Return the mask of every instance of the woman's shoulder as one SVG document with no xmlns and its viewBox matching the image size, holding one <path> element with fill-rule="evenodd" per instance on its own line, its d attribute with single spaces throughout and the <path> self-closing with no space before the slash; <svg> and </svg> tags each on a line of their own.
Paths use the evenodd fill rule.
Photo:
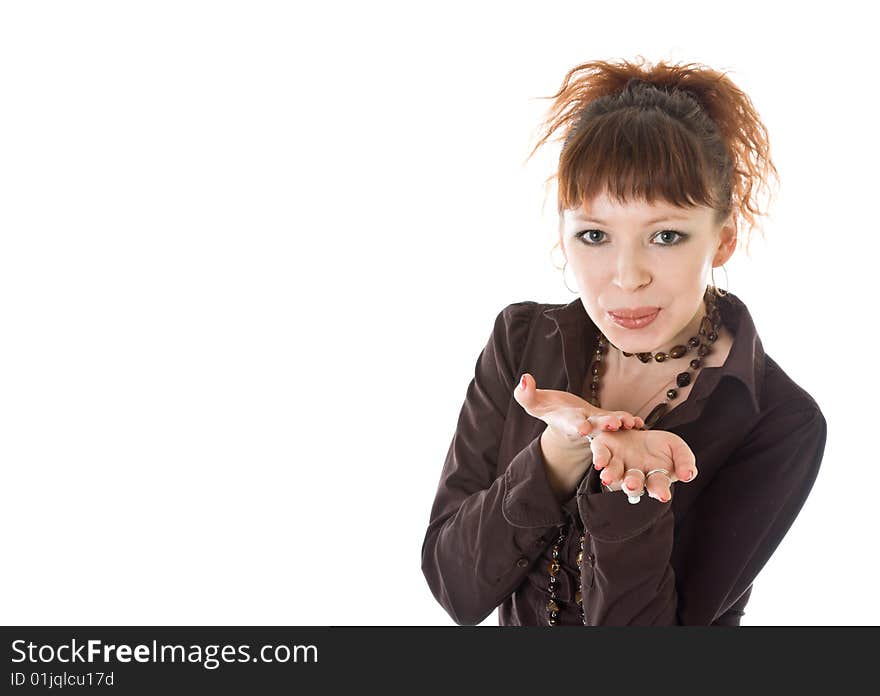
<svg viewBox="0 0 880 696">
<path fill-rule="evenodd" d="M 765 353 L 764 358 L 765 363 L 762 396 L 762 412 L 783 406 L 802 408 L 806 410 L 813 409 L 821 413 L 821 409 L 812 394 L 787 373 L 773 358 Z"/>
<path fill-rule="evenodd" d="M 549 338 L 560 328 L 566 332 L 571 327 L 582 328 L 593 325 L 579 298 L 569 303 L 542 302 L 533 300 L 524 300 L 513 302 L 505 306 L 497 315 L 495 325 L 496 336 L 500 331 L 515 345 L 524 345 L 529 334 Z"/>
<path fill-rule="evenodd" d="M 500 329 L 508 333 L 519 331 L 531 324 L 537 314 L 544 306 L 540 303 L 530 300 L 523 300 L 510 303 L 503 307 L 497 314 L 495 321 L 496 331 Z"/>
<path fill-rule="evenodd" d="M 764 350 L 760 336 L 752 316 L 745 302 L 730 292 L 721 299 L 720 306 L 725 322 L 732 331 L 734 344 L 731 349 L 732 357 L 728 362 L 725 373 L 737 377 L 749 387 L 756 399 L 760 418 L 784 405 L 820 409 L 812 395 L 794 379 L 769 355 Z"/>
<path fill-rule="evenodd" d="M 537 313 L 541 307 L 540 303 L 528 300 L 509 303 L 497 311 L 489 343 L 497 357 L 501 357 L 510 362 L 517 362 L 524 349 Z"/>
</svg>

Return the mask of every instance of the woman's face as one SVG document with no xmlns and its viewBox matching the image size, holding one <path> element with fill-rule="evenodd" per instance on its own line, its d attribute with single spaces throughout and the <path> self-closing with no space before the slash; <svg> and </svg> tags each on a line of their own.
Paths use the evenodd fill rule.
<svg viewBox="0 0 880 696">
<path fill-rule="evenodd" d="M 619 204 L 604 194 L 595 198 L 588 208 L 564 210 L 560 225 L 561 244 L 578 285 L 581 299 L 589 316 L 609 340 L 621 350 L 632 353 L 665 350 L 695 335 L 704 312 L 703 297 L 713 266 L 720 266 L 732 255 L 736 244 L 735 230 L 729 217 L 722 227 L 713 222 L 714 211 L 709 207 L 679 208 L 663 202 Z M 660 308 L 652 322 L 642 327 L 627 328 L 614 322 L 607 312 Z"/>
</svg>

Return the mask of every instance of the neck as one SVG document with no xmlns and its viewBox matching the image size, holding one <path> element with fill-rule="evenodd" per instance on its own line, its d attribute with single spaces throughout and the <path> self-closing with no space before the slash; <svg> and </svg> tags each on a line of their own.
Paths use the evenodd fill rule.
<svg viewBox="0 0 880 696">
<path fill-rule="evenodd" d="M 683 358 L 675 359 L 669 358 L 663 363 L 657 363 L 653 361 L 644 364 L 635 354 L 628 357 L 623 356 L 620 348 L 613 345 L 609 349 L 608 361 L 608 373 L 612 379 L 625 381 L 651 379 L 656 378 L 661 379 L 668 375 L 674 375 L 684 370 L 683 360 L 685 365 L 697 356 L 692 350 Z M 652 349 L 652 353 L 663 352 L 668 353 L 676 345 L 688 345 L 687 341 L 692 337 L 698 335 L 701 322 L 706 313 L 706 307 L 702 302 L 697 311 L 685 327 L 667 343 Z"/>
</svg>

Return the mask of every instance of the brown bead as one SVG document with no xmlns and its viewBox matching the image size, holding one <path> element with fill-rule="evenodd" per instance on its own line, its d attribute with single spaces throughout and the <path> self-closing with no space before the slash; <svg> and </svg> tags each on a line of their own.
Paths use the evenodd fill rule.
<svg viewBox="0 0 880 696">
<path fill-rule="evenodd" d="M 670 388 L 666 393 L 667 398 L 671 400 L 677 397 L 678 393 L 676 389 L 672 388 Z"/>
<path fill-rule="evenodd" d="M 691 376 L 689 372 L 682 372 L 677 375 L 676 380 L 678 387 L 684 387 L 691 383 Z"/>
<path fill-rule="evenodd" d="M 657 363 L 658 362 L 663 362 L 667 359 L 667 354 L 664 352 L 657 352 L 654 357 Z"/>
<path fill-rule="evenodd" d="M 697 354 L 701 357 L 705 356 L 706 355 L 711 352 L 711 349 L 706 345 L 702 345 L 697 349 Z"/>
<path fill-rule="evenodd" d="M 664 402 L 665 403 L 658 404 L 648 415 L 644 422 L 646 428 L 651 428 L 655 422 L 659 420 L 665 413 L 668 409 L 668 404 Z"/>
<path fill-rule="evenodd" d="M 708 316 L 704 316 L 700 323 L 699 334 L 704 336 L 710 332 L 711 332 L 713 328 L 711 320 Z"/>
<path fill-rule="evenodd" d="M 576 561 L 576 563 L 579 567 L 581 565 L 583 558 L 583 551 L 579 551 Z"/>
<path fill-rule="evenodd" d="M 582 602 L 582 594 L 580 590 L 577 590 L 575 594 L 575 603 L 577 604 L 581 604 Z"/>
<path fill-rule="evenodd" d="M 547 606 L 549 611 L 552 612 L 558 612 L 559 608 L 555 601 L 552 599 L 550 599 Z"/>
<path fill-rule="evenodd" d="M 697 336 L 693 336 L 695 337 L 691 337 L 688 341 L 689 346 L 694 348 L 700 345 L 701 342 L 699 337 Z"/>
<path fill-rule="evenodd" d="M 697 358 L 698 359 L 695 359 L 691 360 L 689 364 L 692 369 L 699 369 L 701 365 L 701 360 Z"/>
<path fill-rule="evenodd" d="M 600 363 L 594 363 L 591 368 L 591 373 L 594 375 L 600 375 L 602 371 L 602 364 Z"/>
<path fill-rule="evenodd" d="M 669 355 L 672 358 L 677 359 L 683 356 L 687 351 L 687 347 L 679 344 L 675 346 L 670 350 Z"/>
<path fill-rule="evenodd" d="M 638 354 L 638 358 L 644 363 L 650 362 L 652 358 L 652 354 L 649 352 L 645 353 L 640 353 Z"/>
<path fill-rule="evenodd" d="M 558 572 L 560 568 L 558 561 L 554 560 L 549 563 L 549 571 L 551 576 L 555 576 Z"/>
</svg>

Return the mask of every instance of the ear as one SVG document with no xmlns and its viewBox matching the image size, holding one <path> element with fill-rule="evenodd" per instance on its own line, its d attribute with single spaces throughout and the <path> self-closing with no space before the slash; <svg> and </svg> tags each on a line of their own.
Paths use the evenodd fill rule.
<svg viewBox="0 0 880 696">
<path fill-rule="evenodd" d="M 736 248 L 737 240 L 737 227 L 732 213 L 723 224 L 720 230 L 719 239 L 719 245 L 713 260 L 713 267 L 721 266 L 732 256 Z"/>
</svg>

